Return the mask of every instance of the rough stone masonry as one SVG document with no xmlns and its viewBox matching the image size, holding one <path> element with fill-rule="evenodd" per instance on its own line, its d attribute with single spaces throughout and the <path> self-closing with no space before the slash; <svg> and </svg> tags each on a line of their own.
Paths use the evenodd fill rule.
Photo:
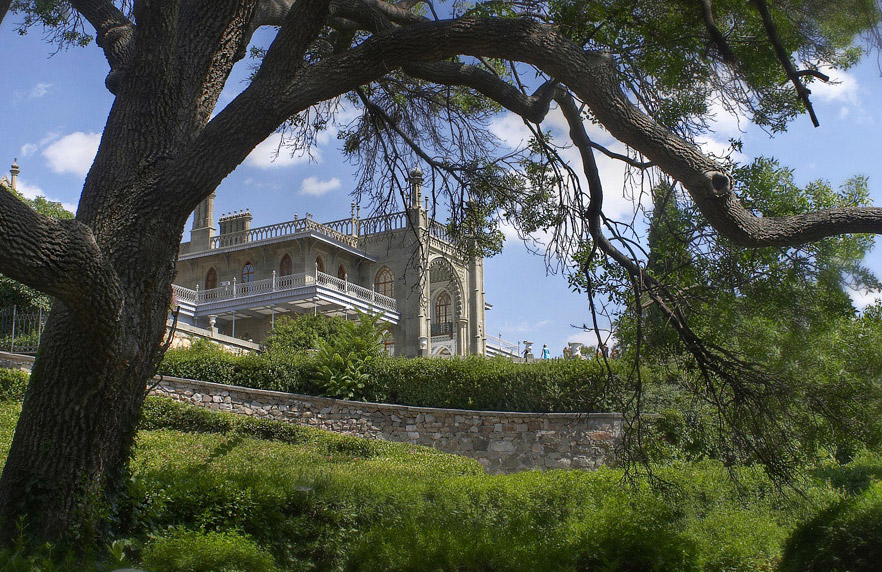
<svg viewBox="0 0 882 572">
<path fill-rule="evenodd" d="M 479 411 L 417 407 L 349 401 L 234 386 L 164 376 L 150 393 L 203 407 L 261 418 L 297 423 L 349 435 L 422 445 L 477 459 L 490 473 L 506 473 L 530 469 L 571 468 L 593 469 L 612 461 L 615 449 L 620 445 L 623 427 L 621 414 L 613 413 L 540 413 Z M 0 352 L 0 367 L 30 368 L 34 358 Z"/>
<path fill-rule="evenodd" d="M 490 473 L 504 473 L 536 468 L 574 468 L 593 469 L 612 461 L 615 448 L 621 443 L 622 415 L 611 413 L 537 413 L 478 411 L 417 407 L 349 401 L 232 386 L 177 378 L 164 377 L 151 393 L 211 409 L 270 419 L 293 422 L 349 435 L 422 445 L 477 459 Z"/>
</svg>

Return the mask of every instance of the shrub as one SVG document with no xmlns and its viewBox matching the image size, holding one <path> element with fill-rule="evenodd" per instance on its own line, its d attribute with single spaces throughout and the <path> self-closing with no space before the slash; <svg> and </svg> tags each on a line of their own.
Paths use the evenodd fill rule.
<svg viewBox="0 0 882 572">
<path fill-rule="evenodd" d="M 823 572 L 836 570 L 854 572 L 878 572 L 882 556 L 882 482 L 875 482 L 860 495 L 842 502 L 824 511 L 796 531 L 787 542 L 780 568 L 781 572 Z"/>
<path fill-rule="evenodd" d="M 353 322 L 345 321 L 336 335 L 319 341 L 312 376 L 326 395 L 338 398 L 364 400 L 368 393 L 367 388 L 371 381 L 370 366 L 380 355 L 382 341 L 388 328 L 381 320 L 382 314 L 368 314 L 358 311 L 358 320 Z"/>
<path fill-rule="evenodd" d="M 235 385 L 315 395 L 344 396 L 371 401 L 419 406 L 485 410 L 552 412 L 585 412 L 614 410 L 614 404 L 610 399 L 621 380 L 617 369 L 624 366 L 612 359 L 613 378 L 599 360 L 551 360 L 527 364 L 515 363 L 503 358 L 488 359 L 477 356 L 453 359 L 421 358 L 414 359 L 375 357 L 362 345 L 357 353 L 362 359 L 354 359 L 344 346 L 330 343 L 315 356 L 269 352 L 258 355 L 236 356 L 215 349 L 197 345 L 190 349 L 169 351 L 159 370 L 162 374 Z"/>
<path fill-rule="evenodd" d="M 30 374 L 25 371 L 10 369 L 0 369 L 0 401 L 19 401 L 23 400 Z"/>
<path fill-rule="evenodd" d="M 293 319 L 284 317 L 276 321 L 265 342 L 268 351 L 285 353 L 300 352 L 318 348 L 320 342 L 337 336 L 347 322 L 338 316 L 329 316 L 305 314 Z"/>
<path fill-rule="evenodd" d="M 260 549 L 256 543 L 246 537 L 234 532 L 206 532 L 174 529 L 166 536 L 156 538 L 146 545 L 143 554 L 143 565 L 153 572 L 274 572 L 278 570 L 271 555 Z"/>
</svg>

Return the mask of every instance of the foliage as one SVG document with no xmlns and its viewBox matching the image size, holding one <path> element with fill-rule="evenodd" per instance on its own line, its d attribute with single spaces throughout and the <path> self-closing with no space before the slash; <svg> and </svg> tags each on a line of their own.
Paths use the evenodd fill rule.
<svg viewBox="0 0 882 572">
<path fill-rule="evenodd" d="M 882 557 L 882 529 L 879 525 L 882 520 L 882 482 L 874 481 L 864 492 L 853 498 L 847 499 L 826 510 L 796 531 L 787 544 L 780 568 L 781 572 L 818 572 L 834 570 L 847 570 L 851 572 L 870 572 L 878 570 Z"/>
<path fill-rule="evenodd" d="M 364 400 L 366 393 L 366 388 L 371 380 L 369 369 L 371 364 L 380 357 L 383 340 L 388 330 L 388 325 L 381 321 L 382 314 L 368 314 L 357 310 L 358 316 L 357 321 L 345 321 L 336 336 L 320 340 L 314 364 L 315 368 L 313 376 L 326 395 L 339 398 Z"/>
<path fill-rule="evenodd" d="M 339 335 L 346 322 L 338 316 L 329 316 L 304 314 L 294 318 L 283 317 L 277 321 L 264 342 L 269 352 L 302 352 L 317 349 L 321 341 Z"/>
<path fill-rule="evenodd" d="M 274 572 L 278 570 L 271 556 L 262 550 L 251 540 L 232 531 L 222 532 L 207 532 L 173 529 L 168 534 L 152 540 L 145 546 L 143 554 L 143 566 L 157 572 Z"/>
<path fill-rule="evenodd" d="M 649 216 L 647 273 L 664 284 L 670 296 L 666 303 L 681 313 L 691 331 L 683 338 L 658 302 L 645 295 L 638 300 L 616 291 L 628 309 L 615 324 L 620 343 L 635 356 L 636 351 L 654 367 L 673 369 L 682 391 L 694 394 L 694 400 L 681 399 L 678 407 L 690 425 L 690 439 L 699 439 L 703 450 L 750 460 L 809 456 L 834 450 L 846 460 L 851 451 L 882 442 L 882 426 L 876 412 L 882 397 L 882 377 L 878 353 L 871 348 L 882 343 L 882 322 L 870 311 L 857 316 L 845 288 L 877 288 L 881 283 L 862 264 L 873 243 L 872 235 L 842 235 L 795 247 L 746 249 L 710 232 L 710 225 L 696 207 L 672 186 L 662 185 L 653 190 L 654 207 Z M 764 216 L 783 216 L 821 209 L 869 204 L 866 179 L 855 177 L 836 190 L 821 180 L 798 188 L 791 172 L 769 159 L 761 159 L 733 170 L 739 196 L 745 206 Z M 719 357 L 730 379 L 710 370 L 695 357 L 696 345 L 683 342 L 690 336 Z M 602 264 L 591 269 L 594 273 L 610 272 L 610 267 Z M 585 276 L 573 281 L 577 287 L 586 287 Z M 638 341 L 637 305 L 642 336 Z"/>
<path fill-rule="evenodd" d="M 25 393 L 30 375 L 29 372 L 15 369 L 4 369 L 0 368 L 0 401 L 22 401 Z"/>
<path fill-rule="evenodd" d="M 346 437 L 267 420 L 255 424 L 272 441 L 253 438 L 259 433 L 242 431 L 246 420 L 228 413 L 204 410 L 165 399 L 150 398 L 137 440 L 121 532 L 128 540 L 118 542 L 113 553 L 131 552 L 140 566 L 150 570 L 222 570 L 223 563 L 241 565 L 233 570 L 359 570 L 370 571 L 503 570 L 510 571 L 635 570 L 731 572 L 775 569 L 788 542 L 784 570 L 829 570 L 838 566 L 826 556 L 833 554 L 850 566 L 867 562 L 878 545 L 880 455 L 864 453 L 847 466 L 830 461 L 818 479 L 805 483 L 801 496 L 783 497 L 761 470 L 749 467 L 726 467 L 714 460 L 654 467 L 657 489 L 641 478 L 629 485 L 620 470 L 527 472 L 502 476 L 485 475 L 476 462 L 421 447 Z M 19 408 L 13 404 L 0 404 L 0 448 L 8 447 Z M 789 546 L 803 546 L 807 555 L 826 554 L 815 569 L 803 565 Z M 854 482 L 853 493 L 829 488 L 827 482 Z M 21 552 L 17 558 L 33 563 L 50 562 Z M 160 428 L 164 425 L 193 429 L 200 433 Z M 44 570 L 73 570 L 52 564 Z"/>
<path fill-rule="evenodd" d="M 477 357 L 458 359 L 417 358 L 413 359 L 379 357 L 366 360 L 358 380 L 365 382 L 360 395 L 364 400 L 430 407 L 511 411 L 570 412 L 610 411 L 617 403 L 614 397 L 627 373 L 627 363 L 611 360 L 612 378 L 600 360 L 547 360 L 526 364 L 514 363 L 503 358 L 488 359 Z M 328 364 L 319 357 L 285 356 L 275 352 L 239 357 L 197 342 L 191 349 L 169 351 L 159 369 L 161 374 L 250 387 L 316 395 L 326 394 L 327 387 L 319 384 L 320 368 Z"/>
</svg>

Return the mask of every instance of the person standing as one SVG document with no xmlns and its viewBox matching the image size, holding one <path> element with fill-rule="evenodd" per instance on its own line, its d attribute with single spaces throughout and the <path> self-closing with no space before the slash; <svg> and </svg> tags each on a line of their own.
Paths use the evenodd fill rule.
<svg viewBox="0 0 882 572">
<path fill-rule="evenodd" d="M 546 360 L 550 358 L 550 352 L 547 346 L 547 344 L 543 344 L 542 355 L 542 360 Z"/>
</svg>

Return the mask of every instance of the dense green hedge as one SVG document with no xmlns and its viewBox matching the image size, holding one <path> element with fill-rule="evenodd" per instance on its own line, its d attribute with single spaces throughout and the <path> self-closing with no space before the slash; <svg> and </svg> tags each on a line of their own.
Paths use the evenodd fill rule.
<svg viewBox="0 0 882 572">
<path fill-rule="evenodd" d="M 552 412 L 586 412 L 610 410 L 611 404 L 606 401 L 611 380 L 604 366 L 599 360 L 551 360 L 519 365 L 503 358 L 490 359 L 470 357 L 463 359 L 418 359 L 384 358 L 365 364 L 368 382 L 359 396 L 367 401 L 384 402 L 418 406 L 486 410 Z M 160 369 L 161 374 L 235 385 L 324 396 L 324 390 L 316 373 L 319 367 L 316 359 L 302 354 L 284 354 L 280 352 L 269 352 L 259 355 L 236 356 L 201 345 L 192 349 L 168 351 Z M 619 383 L 614 375 L 612 383 Z"/>
<path fill-rule="evenodd" d="M 27 387 L 29 376 L 29 372 L 13 369 L 0 369 L 0 401 L 19 401 L 23 400 L 25 391 Z"/>
</svg>

